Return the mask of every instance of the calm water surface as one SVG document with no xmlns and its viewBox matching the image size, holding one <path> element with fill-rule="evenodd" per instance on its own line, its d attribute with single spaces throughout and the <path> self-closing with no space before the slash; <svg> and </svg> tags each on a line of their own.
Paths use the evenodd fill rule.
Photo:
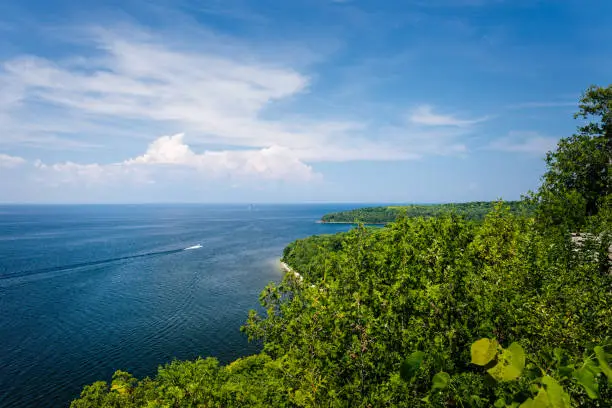
<svg viewBox="0 0 612 408">
<path fill-rule="evenodd" d="M 109 380 L 115 369 L 127 370 L 139 377 L 155 374 L 158 365 L 177 359 L 192 359 L 198 356 L 214 356 L 224 362 L 259 351 L 239 330 L 251 308 L 258 308 L 258 294 L 267 283 L 281 279 L 278 261 L 284 247 L 293 240 L 310 235 L 348 230 L 346 225 L 324 225 L 315 223 L 324 213 L 352 208 L 357 205 L 214 206 L 194 205 L 120 205 L 114 206 L 0 206 L 0 407 L 45 407 L 68 406 L 84 385 L 100 379 Z M 201 244 L 199 249 L 183 250 Z"/>
</svg>

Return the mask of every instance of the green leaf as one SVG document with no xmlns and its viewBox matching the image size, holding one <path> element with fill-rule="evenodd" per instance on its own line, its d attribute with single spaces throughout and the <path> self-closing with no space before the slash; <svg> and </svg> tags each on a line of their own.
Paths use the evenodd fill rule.
<svg viewBox="0 0 612 408">
<path fill-rule="evenodd" d="M 595 364 L 591 359 L 587 358 L 583 365 L 580 369 L 574 370 L 573 375 L 577 380 L 579 384 L 581 384 L 591 399 L 595 399 L 599 397 L 599 393 L 598 384 L 595 377 L 601 370 Z"/>
<path fill-rule="evenodd" d="M 544 388 L 541 388 L 535 398 L 530 398 L 521 404 L 519 408 L 546 408 L 551 407 L 548 394 Z"/>
<path fill-rule="evenodd" d="M 612 384 L 612 370 L 608 363 L 607 356 L 602 346 L 595 346 L 594 350 L 602 372 L 606 375 L 609 384 Z"/>
<path fill-rule="evenodd" d="M 550 403 L 550 407 L 555 408 L 571 408 L 569 394 L 567 394 L 555 379 L 549 376 L 544 376 L 542 379 L 542 383 L 546 388 L 548 394 L 548 398 Z"/>
<path fill-rule="evenodd" d="M 125 394 L 129 392 L 129 388 L 124 384 L 120 384 L 113 382 L 111 386 L 111 391 L 116 391 L 121 394 Z"/>
<path fill-rule="evenodd" d="M 416 351 L 406 358 L 400 367 L 400 375 L 403 380 L 408 381 L 412 379 L 416 374 L 423 360 L 425 353 L 420 351 Z"/>
<path fill-rule="evenodd" d="M 557 365 L 563 365 L 564 362 L 565 352 L 563 349 L 559 348 L 555 348 L 553 351 Z"/>
<path fill-rule="evenodd" d="M 444 372 L 439 372 L 433 377 L 433 381 L 432 390 L 441 389 L 439 390 L 445 389 L 449 386 L 450 380 L 450 376 L 448 373 Z"/>
<path fill-rule="evenodd" d="M 517 343 L 512 343 L 508 349 L 503 349 L 498 358 L 498 363 L 487 371 L 496 381 L 511 381 L 517 379 L 522 373 L 525 366 L 525 354 L 523 348 Z"/>
<path fill-rule="evenodd" d="M 477 365 L 484 366 L 493 360 L 497 354 L 499 346 L 498 342 L 494 339 L 483 338 L 473 343 L 471 347 L 471 353 L 472 363 Z"/>
<path fill-rule="evenodd" d="M 504 408 L 506 405 L 506 403 L 504 399 L 503 398 L 499 398 L 494 404 L 494 407 L 499 408 Z"/>
<path fill-rule="evenodd" d="M 558 367 L 558 374 L 561 379 L 567 378 L 571 377 L 574 373 L 575 371 L 574 367 L 572 365 L 568 366 Z"/>
<path fill-rule="evenodd" d="M 512 343 L 507 349 L 511 354 L 512 361 L 512 365 L 522 373 L 525 367 L 525 354 L 524 350 L 520 344 L 516 343 Z"/>
</svg>

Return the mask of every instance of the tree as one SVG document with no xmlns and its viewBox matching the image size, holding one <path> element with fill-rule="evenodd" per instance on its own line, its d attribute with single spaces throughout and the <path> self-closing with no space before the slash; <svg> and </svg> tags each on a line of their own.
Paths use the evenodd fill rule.
<svg viewBox="0 0 612 408">
<path fill-rule="evenodd" d="M 612 193 L 611 175 L 612 157 L 612 85 L 605 87 L 592 86 L 585 91 L 579 103 L 579 111 L 574 117 L 591 120 L 583 126 L 578 126 L 578 133 L 559 142 L 556 151 L 548 152 L 546 157 L 547 171 L 543 177 L 543 182 L 536 197 L 540 204 L 539 218 L 546 224 L 566 223 L 569 228 L 579 228 L 584 225 L 586 218 L 597 214 L 605 201 L 605 197 Z"/>
</svg>

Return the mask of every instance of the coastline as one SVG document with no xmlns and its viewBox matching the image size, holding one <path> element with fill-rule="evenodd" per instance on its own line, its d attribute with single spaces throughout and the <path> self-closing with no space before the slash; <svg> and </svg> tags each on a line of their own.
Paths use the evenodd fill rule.
<svg viewBox="0 0 612 408">
<path fill-rule="evenodd" d="M 281 260 L 279 260 L 281 270 L 286 273 L 290 273 L 294 275 L 299 281 L 303 281 L 303 277 L 296 271 L 292 268 L 286 263 Z"/>
<path fill-rule="evenodd" d="M 322 224 L 348 224 L 357 225 L 360 223 L 359 222 L 339 221 L 327 221 L 319 220 L 315 223 Z M 365 225 L 385 225 L 393 221 L 388 221 L 390 222 L 385 222 L 371 223 L 373 222 L 367 223 L 362 223 Z"/>
</svg>

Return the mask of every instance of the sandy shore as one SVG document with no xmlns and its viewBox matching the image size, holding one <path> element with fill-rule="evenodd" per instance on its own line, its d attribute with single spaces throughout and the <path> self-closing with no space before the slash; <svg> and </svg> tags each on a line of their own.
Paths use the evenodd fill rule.
<svg viewBox="0 0 612 408">
<path fill-rule="evenodd" d="M 297 272 L 290 267 L 287 263 L 280 261 L 280 266 L 283 271 L 287 273 L 292 273 L 298 280 L 303 281 L 303 277 Z"/>
</svg>

